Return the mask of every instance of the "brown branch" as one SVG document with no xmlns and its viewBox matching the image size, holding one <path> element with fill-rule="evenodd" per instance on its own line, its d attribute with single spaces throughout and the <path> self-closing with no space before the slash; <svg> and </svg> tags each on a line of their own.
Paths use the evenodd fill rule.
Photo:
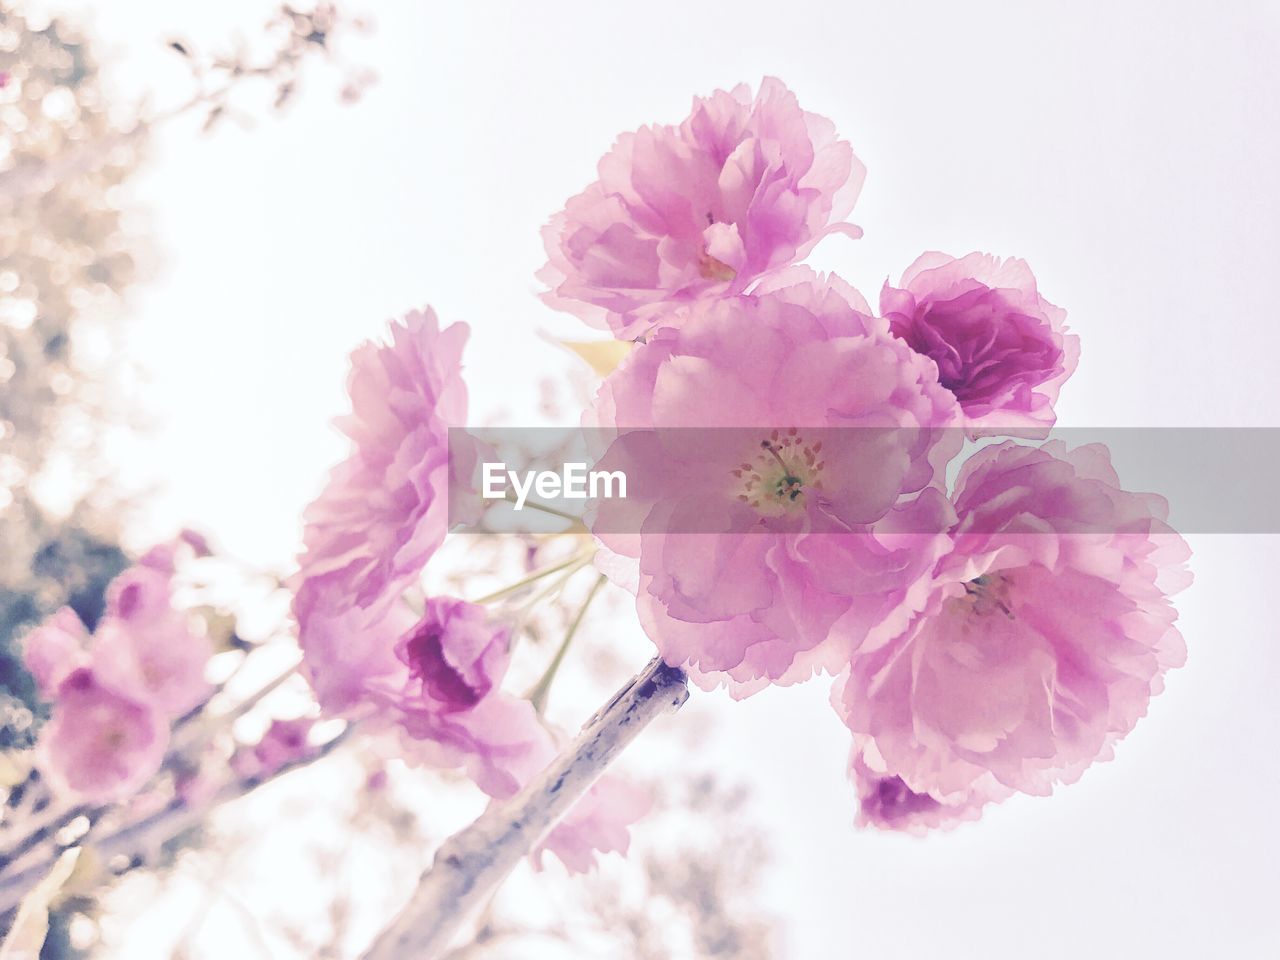
<svg viewBox="0 0 1280 960">
<path fill-rule="evenodd" d="M 491 896 L 524 856 L 534 848 L 636 736 L 660 715 L 679 708 L 689 698 L 686 674 L 655 659 L 585 724 L 577 739 L 518 795 L 503 803 L 493 805 L 474 823 L 445 842 L 437 852 L 432 868 L 424 873 L 409 903 L 364 955 L 364 960 L 434 960 L 445 955 L 459 927 Z"/>
</svg>

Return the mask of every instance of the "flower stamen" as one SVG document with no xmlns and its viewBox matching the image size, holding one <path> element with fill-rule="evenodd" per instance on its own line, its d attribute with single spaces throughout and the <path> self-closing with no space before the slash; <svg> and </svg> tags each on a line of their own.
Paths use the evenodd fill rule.
<svg viewBox="0 0 1280 960">
<path fill-rule="evenodd" d="M 826 462 L 820 459 L 821 441 L 806 444 L 796 427 L 786 431 L 773 430 L 770 436 L 760 441 L 760 453 L 751 461 L 745 461 L 729 472 L 741 483 L 735 498 L 771 517 L 803 508 L 805 492 L 821 489 L 821 474 Z"/>
</svg>

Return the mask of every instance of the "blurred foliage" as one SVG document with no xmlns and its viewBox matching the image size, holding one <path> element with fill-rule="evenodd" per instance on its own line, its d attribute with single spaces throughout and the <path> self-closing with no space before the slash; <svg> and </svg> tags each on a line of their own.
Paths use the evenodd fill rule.
<svg viewBox="0 0 1280 960">
<path fill-rule="evenodd" d="M 137 278 L 136 248 L 144 239 L 128 229 L 123 186 L 137 171 L 150 130 L 158 123 L 190 112 L 203 117 L 206 132 L 226 118 L 247 119 L 232 95 L 243 87 L 264 85 L 276 111 L 296 96 L 306 61 L 318 57 L 341 75 L 340 100 L 355 102 L 374 76 L 344 61 L 334 48 L 337 34 L 367 29 L 359 18 L 348 18 L 331 2 L 305 9 L 284 3 L 265 21 L 260 45 L 204 55 L 192 41 L 172 39 L 167 45 L 190 66 L 191 99 L 164 113 L 148 114 L 106 101 L 97 64 L 83 38 L 63 21 L 36 22 L 20 14 L 12 0 L 0 0 L 0 544 L 0 750 L 29 746 L 42 712 L 15 645 L 27 628 L 62 605 L 70 603 L 91 627 L 100 613 L 101 590 L 125 563 L 118 542 L 118 507 L 108 486 L 92 481 L 99 427 L 120 418 L 117 384 L 123 291 Z M 74 477 L 47 483 L 44 474 L 54 456 L 73 465 Z M 57 515 L 49 512 L 50 492 L 59 504 Z"/>
<path fill-rule="evenodd" d="M 82 506 L 69 517 L 51 516 L 31 491 L 59 443 L 68 455 L 80 455 L 59 432 L 70 409 L 85 413 L 92 402 L 72 345 L 80 323 L 107 325 L 136 272 L 117 189 L 137 168 L 142 137 L 137 130 L 126 131 L 112 115 L 100 89 L 97 66 L 80 35 L 59 20 L 36 24 L 22 17 L 7 0 L 0 0 L 0 544 L 0 750 L 29 745 L 41 713 L 30 678 L 22 668 L 16 641 L 33 624 L 63 604 L 70 604 L 91 625 L 100 614 L 103 588 L 126 562 L 109 522 Z M 87 156 L 93 161 L 66 167 L 64 159 Z"/>
<path fill-rule="evenodd" d="M 127 183 L 137 173 L 150 132 L 156 125 L 187 113 L 202 117 L 206 133 L 225 118 L 247 119 L 232 96 L 243 87 L 265 87 L 276 111 L 296 96 L 306 61 L 319 58 L 341 73 L 340 100 L 354 102 L 373 79 L 371 72 L 354 68 L 336 55 L 334 37 L 365 26 L 324 1 L 307 10 L 284 4 L 274 8 L 255 47 L 205 55 L 190 41 L 171 40 L 168 45 L 192 72 L 190 98 L 163 113 L 108 101 L 91 48 L 73 25 L 21 11 L 15 0 L 0 0 L 0 752 L 29 749 L 47 712 L 22 664 L 20 642 L 27 629 L 66 604 L 92 629 L 103 612 L 105 587 L 128 563 L 119 543 L 120 503 L 109 483 L 100 482 L 99 436 L 128 412 L 120 387 L 125 292 L 138 278 L 137 252 L 147 238 L 129 227 Z M 41 960 L 68 960 L 92 945 L 82 928 L 97 910 L 93 898 L 72 898 L 52 913 Z M 189 845 L 189 834 L 172 838 L 170 853 Z M 0 918 L 0 937 L 13 919 L 12 911 Z M 8 793 L 10 802 L 22 798 L 24 787 Z"/>
</svg>

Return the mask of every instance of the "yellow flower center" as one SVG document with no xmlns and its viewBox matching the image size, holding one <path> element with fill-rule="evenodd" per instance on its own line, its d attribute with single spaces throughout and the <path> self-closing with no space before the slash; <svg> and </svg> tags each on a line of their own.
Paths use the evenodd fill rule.
<svg viewBox="0 0 1280 960">
<path fill-rule="evenodd" d="M 1015 618 L 1009 603 L 1011 585 L 1008 578 L 998 573 L 981 575 L 963 584 L 966 595 L 964 599 L 971 607 L 973 614 L 985 615 L 998 610 L 1011 619 Z"/>
<path fill-rule="evenodd" d="M 785 431 L 773 430 L 768 438 L 762 439 L 755 455 L 731 471 L 736 499 L 753 507 L 766 516 L 781 516 L 803 512 L 806 493 L 822 489 L 822 473 L 826 462 L 821 459 L 822 441 L 807 443 L 795 427 Z"/>
<path fill-rule="evenodd" d="M 724 282 L 733 280 L 737 273 L 732 267 L 704 252 L 699 259 L 698 265 L 701 276 L 706 279 Z"/>
</svg>

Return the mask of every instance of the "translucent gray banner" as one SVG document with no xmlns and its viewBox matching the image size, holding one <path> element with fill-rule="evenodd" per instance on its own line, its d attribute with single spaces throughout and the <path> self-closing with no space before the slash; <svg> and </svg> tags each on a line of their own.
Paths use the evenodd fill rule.
<svg viewBox="0 0 1280 960">
<path fill-rule="evenodd" d="M 620 431 L 564 428 L 491 428 L 450 430 L 450 461 L 456 475 L 449 517 L 455 532 L 552 532 L 581 523 L 601 534 L 766 532 L 795 526 L 806 509 L 821 503 L 847 523 L 871 522 L 883 513 L 884 498 L 898 489 L 917 491 L 942 469 L 952 485 L 969 455 L 1002 439 L 967 441 L 960 431 L 870 427 L 812 428 L 744 428 L 732 427 Z M 1280 533 L 1280 428 L 1061 428 L 1046 437 L 1071 449 L 1094 444 L 1105 446 L 1123 491 L 1156 495 L 1168 502 L 1168 524 L 1181 533 Z M 1105 519 L 1078 530 L 1107 532 Z M 1013 441 L 1034 448 L 1044 439 Z"/>
</svg>

